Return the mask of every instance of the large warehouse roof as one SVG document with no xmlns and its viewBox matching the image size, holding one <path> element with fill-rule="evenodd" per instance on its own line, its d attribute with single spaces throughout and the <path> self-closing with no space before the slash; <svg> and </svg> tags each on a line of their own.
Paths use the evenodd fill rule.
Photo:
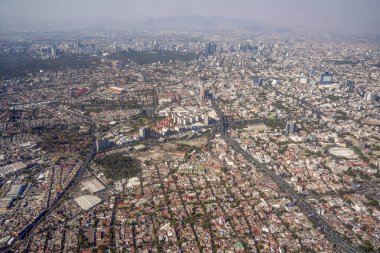
<svg viewBox="0 0 380 253">
<path fill-rule="evenodd" d="M 75 199 L 75 200 L 80 207 L 85 210 L 88 210 L 100 203 L 102 200 L 98 197 L 94 195 L 83 195 L 76 198 Z"/>
<path fill-rule="evenodd" d="M 15 162 L 17 163 L 10 164 L 0 167 L 0 176 L 4 176 L 8 174 L 13 173 L 19 170 L 21 170 L 27 168 L 26 164 L 25 164 L 22 162 Z"/>
<path fill-rule="evenodd" d="M 100 182 L 97 179 L 93 178 L 94 179 L 87 180 L 83 182 L 83 185 L 92 193 L 96 193 L 106 189 L 106 187 Z"/>
</svg>

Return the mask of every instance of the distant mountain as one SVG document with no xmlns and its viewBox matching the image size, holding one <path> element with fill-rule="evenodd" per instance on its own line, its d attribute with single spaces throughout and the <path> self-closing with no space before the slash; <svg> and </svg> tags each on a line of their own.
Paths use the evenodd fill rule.
<svg viewBox="0 0 380 253">
<path fill-rule="evenodd" d="M 226 31 L 224 32 L 235 31 L 264 31 L 269 29 L 267 26 L 259 22 L 251 20 L 237 18 L 223 17 L 214 17 L 192 16 L 181 16 L 177 17 L 173 17 L 150 19 L 143 21 L 137 22 L 133 24 L 133 28 L 139 30 L 151 30 L 174 31 L 190 31 L 209 32 L 214 31 L 219 32 Z"/>
<path fill-rule="evenodd" d="M 0 15 L 0 32 L 20 32 L 43 31 L 58 31 L 64 29 L 79 29 L 83 28 L 83 25 L 79 25 L 72 23 L 65 22 L 56 20 L 53 21 L 45 19 L 40 18 L 22 17 L 6 15 Z"/>
<path fill-rule="evenodd" d="M 150 19 L 133 23 L 124 21 L 110 20 L 106 20 L 94 22 L 88 21 L 75 22 L 75 21 L 50 20 L 39 18 L 18 17 L 14 16 L 0 15 L 0 32 L 20 32 L 40 31 L 85 30 L 100 30 L 105 31 L 109 30 L 120 31 L 132 30 L 159 31 L 169 31 L 208 32 L 230 32 L 234 31 L 247 32 L 262 32 L 267 31 L 286 32 L 290 30 L 286 28 L 274 28 L 257 21 L 239 18 L 223 17 L 207 17 L 194 15 L 190 16 L 167 17 L 163 18 Z"/>
<path fill-rule="evenodd" d="M 6 15 L 0 15 L 0 31 L 22 31 L 26 30 L 35 29 L 35 25 L 41 25 L 40 22 L 36 22 L 34 19 L 30 18 L 25 18 Z"/>
</svg>

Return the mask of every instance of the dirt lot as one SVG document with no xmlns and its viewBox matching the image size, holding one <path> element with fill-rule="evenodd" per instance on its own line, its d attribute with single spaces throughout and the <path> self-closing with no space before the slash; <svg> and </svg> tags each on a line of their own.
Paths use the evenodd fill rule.
<svg viewBox="0 0 380 253">
<path fill-rule="evenodd" d="M 149 160 L 158 161 L 162 161 L 173 160 L 178 158 L 181 156 L 176 155 L 158 148 L 154 148 L 154 149 L 133 154 L 134 157 L 142 161 Z"/>
</svg>

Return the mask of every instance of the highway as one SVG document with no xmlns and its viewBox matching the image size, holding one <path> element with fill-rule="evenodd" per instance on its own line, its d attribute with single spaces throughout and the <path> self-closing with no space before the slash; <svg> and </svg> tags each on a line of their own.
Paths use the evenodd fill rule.
<svg viewBox="0 0 380 253">
<path fill-rule="evenodd" d="M 221 132 L 221 136 L 226 142 L 229 145 L 238 153 L 254 165 L 258 170 L 262 172 L 267 176 L 274 182 L 276 183 L 278 187 L 288 193 L 294 201 L 297 201 L 297 205 L 304 213 L 314 224 L 318 226 L 331 242 L 333 242 L 336 249 L 342 252 L 355 253 L 359 253 L 364 252 L 354 247 L 344 240 L 340 234 L 332 228 L 326 220 L 318 214 L 312 206 L 300 197 L 293 187 L 280 177 L 271 169 L 254 158 L 247 152 L 241 148 L 239 144 L 228 136 L 228 129 L 227 131 L 228 124 L 226 120 L 225 116 L 218 105 L 215 100 L 211 100 L 212 106 L 215 111 L 220 119 L 217 124 L 217 129 Z"/>
</svg>

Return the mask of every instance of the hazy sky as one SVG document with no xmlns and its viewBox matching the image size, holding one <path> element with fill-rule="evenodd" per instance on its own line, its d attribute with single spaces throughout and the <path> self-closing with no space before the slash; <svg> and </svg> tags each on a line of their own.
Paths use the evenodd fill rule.
<svg viewBox="0 0 380 253">
<path fill-rule="evenodd" d="M 348 32 L 380 33 L 380 0 L 0 0 L 0 15 L 6 15 L 39 18 L 67 22 L 90 23 L 113 21 L 134 21 L 162 17 L 191 15 L 235 17 L 257 20 L 272 26 L 282 26 L 292 27 L 299 26 L 328 31 L 332 30 Z"/>
</svg>

